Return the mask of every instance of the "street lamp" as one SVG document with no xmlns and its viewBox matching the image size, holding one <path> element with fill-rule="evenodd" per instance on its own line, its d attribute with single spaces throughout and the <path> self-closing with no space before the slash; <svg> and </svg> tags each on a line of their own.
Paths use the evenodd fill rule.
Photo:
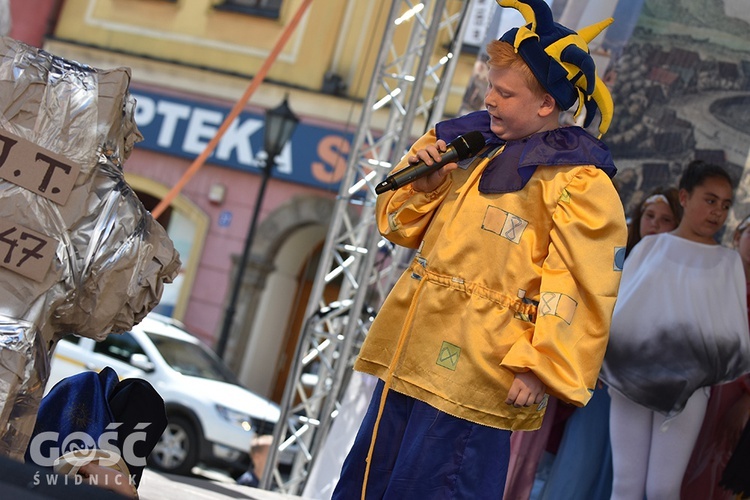
<svg viewBox="0 0 750 500">
<path fill-rule="evenodd" d="M 288 106 L 288 93 L 281 104 L 275 108 L 267 111 L 265 116 L 264 137 L 264 149 L 267 155 L 265 162 L 261 183 L 257 197 L 254 210 L 235 278 L 229 303 L 225 312 L 223 325 L 216 348 L 218 356 L 223 358 L 235 313 L 237 301 L 254 236 L 259 215 L 267 184 L 277 157 L 291 137 L 299 121 L 297 117 Z"/>
</svg>

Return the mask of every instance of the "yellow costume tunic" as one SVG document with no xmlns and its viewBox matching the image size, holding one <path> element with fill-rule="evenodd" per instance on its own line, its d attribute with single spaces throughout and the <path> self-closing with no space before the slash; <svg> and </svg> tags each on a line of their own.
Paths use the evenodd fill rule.
<svg viewBox="0 0 750 500">
<path fill-rule="evenodd" d="M 478 191 L 479 177 L 496 151 L 450 173 L 440 187 L 430 193 L 417 193 L 408 186 L 379 196 L 375 213 L 380 232 L 395 244 L 420 250 L 390 293 L 372 325 L 354 368 L 381 378 L 392 389 L 425 402 L 446 413 L 492 427 L 515 430 L 532 430 L 540 427 L 545 404 L 519 409 L 505 403 L 515 372 L 530 370 L 546 385 L 548 394 L 581 407 L 589 400 L 602 363 L 620 275 L 614 256 L 626 244 L 626 224 L 619 196 L 607 174 L 593 165 L 538 167 L 522 189 L 504 194 L 485 194 Z M 434 129 L 418 140 L 394 171 L 407 166 L 406 157 L 437 140 Z"/>
</svg>

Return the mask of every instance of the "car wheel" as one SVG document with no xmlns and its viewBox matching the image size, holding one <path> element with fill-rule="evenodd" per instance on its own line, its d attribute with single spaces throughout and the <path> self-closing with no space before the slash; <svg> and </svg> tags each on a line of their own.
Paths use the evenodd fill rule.
<svg viewBox="0 0 750 500">
<path fill-rule="evenodd" d="M 197 432 L 191 422 L 185 418 L 180 416 L 168 417 L 168 425 L 149 457 L 149 461 L 153 467 L 161 471 L 184 475 L 190 474 L 192 469 L 197 462 L 199 441 Z"/>
</svg>

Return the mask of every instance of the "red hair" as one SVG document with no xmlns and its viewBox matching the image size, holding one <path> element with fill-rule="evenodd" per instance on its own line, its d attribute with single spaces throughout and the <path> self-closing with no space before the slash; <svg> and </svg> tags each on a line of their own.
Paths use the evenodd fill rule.
<svg viewBox="0 0 750 500">
<path fill-rule="evenodd" d="M 489 57 L 487 64 L 492 68 L 511 68 L 520 71 L 533 93 L 541 96 L 548 92 L 542 85 L 533 73 L 528 65 L 509 43 L 499 40 L 494 40 L 487 45 L 487 53 Z"/>
</svg>

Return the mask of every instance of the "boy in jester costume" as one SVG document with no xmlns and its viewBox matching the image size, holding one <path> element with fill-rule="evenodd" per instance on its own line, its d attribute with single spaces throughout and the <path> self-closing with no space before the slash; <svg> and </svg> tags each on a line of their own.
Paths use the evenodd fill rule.
<svg viewBox="0 0 750 500">
<path fill-rule="evenodd" d="M 519 9 L 527 24 L 511 30 L 488 46 L 489 85 L 484 98 L 486 109 L 441 122 L 416 141 L 394 171 L 422 161 L 428 164 L 439 161 L 449 142 L 470 131 L 481 131 L 487 143 L 477 156 L 451 164 L 398 189 L 380 194 L 375 211 L 380 232 L 393 243 L 418 250 L 414 259 L 390 293 L 372 325 L 354 367 L 380 379 L 353 446 L 345 462 L 333 498 L 502 498 L 507 470 L 510 431 L 539 429 L 549 395 L 579 406 L 587 404 L 596 383 L 608 339 L 609 326 L 618 287 L 620 263 L 627 237 L 623 208 L 610 178 L 617 172 L 607 146 L 579 126 L 560 126 L 560 114 L 577 104 L 576 114 L 585 111 L 584 128 L 599 117 L 599 137 L 606 132 L 613 113 L 612 99 L 598 76 L 587 46 L 612 20 L 575 32 L 554 22 L 544 0 L 498 0 L 499 6 Z"/>
</svg>

